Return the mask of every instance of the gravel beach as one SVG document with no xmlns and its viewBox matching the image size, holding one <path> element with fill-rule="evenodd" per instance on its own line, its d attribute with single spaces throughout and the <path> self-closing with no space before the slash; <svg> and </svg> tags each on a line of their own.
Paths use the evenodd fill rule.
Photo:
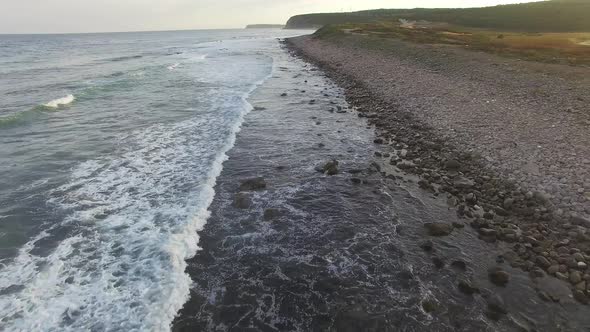
<svg viewBox="0 0 590 332">
<path fill-rule="evenodd" d="M 377 127 L 378 135 L 375 144 L 386 146 L 392 151 L 383 155 L 384 164 L 392 167 L 392 171 L 382 170 L 385 175 L 394 177 L 397 171 L 418 175 L 420 187 L 438 196 L 443 196 L 472 227 L 482 240 L 507 248 L 503 256 L 512 266 L 528 271 L 533 279 L 549 274 L 570 284 L 571 296 L 582 303 L 588 303 L 590 276 L 587 266 L 590 261 L 590 112 L 588 105 L 590 86 L 590 68 L 528 62 L 441 45 L 419 45 L 396 40 L 381 40 L 377 43 L 366 36 L 350 35 L 334 39 L 323 40 L 308 36 L 289 39 L 287 43 L 293 52 L 320 66 L 345 89 L 348 102 Z M 541 298 L 558 301 L 544 293 L 540 291 Z"/>
</svg>

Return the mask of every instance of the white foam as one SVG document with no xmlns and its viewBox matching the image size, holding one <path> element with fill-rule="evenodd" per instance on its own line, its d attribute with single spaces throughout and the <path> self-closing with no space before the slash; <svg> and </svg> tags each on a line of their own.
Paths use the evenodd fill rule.
<svg viewBox="0 0 590 332">
<path fill-rule="evenodd" d="M 53 108 L 57 108 L 60 106 L 71 104 L 75 99 L 75 97 L 71 94 L 65 97 L 53 100 L 43 105 L 46 107 Z"/>
<path fill-rule="evenodd" d="M 181 63 L 175 63 L 175 64 L 168 66 L 167 69 L 171 71 L 175 70 L 180 64 Z"/>
</svg>

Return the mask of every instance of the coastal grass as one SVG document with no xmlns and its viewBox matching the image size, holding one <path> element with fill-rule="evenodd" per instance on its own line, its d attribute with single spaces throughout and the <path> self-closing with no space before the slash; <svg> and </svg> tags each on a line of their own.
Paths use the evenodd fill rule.
<svg viewBox="0 0 590 332">
<path fill-rule="evenodd" d="M 380 44 L 381 40 L 394 38 L 417 43 L 454 45 L 460 47 L 487 52 L 503 56 L 520 58 L 524 60 L 575 65 L 590 65 L 590 33 L 577 32 L 573 33 L 559 32 L 531 33 L 471 28 L 443 23 L 434 23 L 424 22 L 407 25 L 389 22 L 380 22 L 378 23 L 365 23 L 334 25 L 327 26 L 317 31 L 314 37 L 324 39 L 335 39 L 350 35 L 359 35 L 366 36 L 369 43 Z"/>
</svg>

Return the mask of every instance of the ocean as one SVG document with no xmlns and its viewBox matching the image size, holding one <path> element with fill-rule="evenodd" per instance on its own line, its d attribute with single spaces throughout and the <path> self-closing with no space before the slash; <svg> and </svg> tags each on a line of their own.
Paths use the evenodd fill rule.
<svg viewBox="0 0 590 332">
<path fill-rule="evenodd" d="M 191 279 L 185 272 L 185 260 L 196 253 L 199 240 L 197 232 L 206 223 L 217 177 L 246 114 L 252 109 L 247 96 L 273 73 L 273 54 L 279 50 L 277 38 L 304 33 L 278 30 L 213 30 L 209 31 L 49 35 L 0 35 L 0 242 L 0 324 L 5 331 L 133 331 L 159 331 L 168 329 L 175 315 L 188 298 Z"/>
</svg>

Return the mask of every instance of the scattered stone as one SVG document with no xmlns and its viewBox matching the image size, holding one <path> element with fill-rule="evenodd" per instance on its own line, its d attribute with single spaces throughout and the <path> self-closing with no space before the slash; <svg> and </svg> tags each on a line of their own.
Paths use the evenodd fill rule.
<svg viewBox="0 0 590 332">
<path fill-rule="evenodd" d="M 446 236 L 451 234 L 453 230 L 453 226 L 450 224 L 438 222 L 434 222 L 436 223 L 425 223 L 424 226 L 427 230 L 429 235 L 434 236 Z"/>
<path fill-rule="evenodd" d="M 461 229 L 465 227 L 466 226 L 462 223 L 458 222 L 453 222 L 452 224 L 454 228 Z"/>
<path fill-rule="evenodd" d="M 253 178 L 245 180 L 242 182 L 239 188 L 240 191 L 253 191 L 265 189 L 267 185 L 263 177 L 256 177 L 258 178 Z"/>
<path fill-rule="evenodd" d="M 465 262 L 461 260 L 456 260 L 451 263 L 451 267 L 455 268 L 456 269 L 465 272 L 467 268 L 467 266 Z"/>
<path fill-rule="evenodd" d="M 333 160 L 328 162 L 322 168 L 324 174 L 330 175 L 334 175 L 338 174 L 338 166 L 339 162 L 337 160 Z"/>
<path fill-rule="evenodd" d="M 422 301 L 422 306 L 425 312 L 430 313 L 435 311 L 438 307 L 438 303 L 432 299 L 426 299 Z"/>
<path fill-rule="evenodd" d="M 432 260 L 436 268 L 443 268 L 445 264 L 443 260 L 439 257 L 436 257 L 436 256 L 432 258 Z"/>
<path fill-rule="evenodd" d="M 489 270 L 488 273 L 489 280 L 494 284 L 498 286 L 504 286 L 509 282 L 510 278 L 510 274 L 499 267 L 496 267 Z"/>
<path fill-rule="evenodd" d="M 286 93 L 283 93 L 282 92 L 281 97 L 285 97 L 289 94 Z"/>
<path fill-rule="evenodd" d="M 374 143 L 377 144 L 384 144 L 384 140 L 381 138 L 376 138 L 375 140 L 374 138 Z"/>
<path fill-rule="evenodd" d="M 464 279 L 462 280 L 460 280 L 458 284 L 458 289 L 463 293 L 469 295 L 479 292 L 479 289 L 475 286 L 474 286 L 472 282 Z"/>
<path fill-rule="evenodd" d="M 537 256 L 536 261 L 537 264 L 543 268 L 547 269 L 548 268 L 552 265 L 550 261 L 546 258 L 542 256 Z M 557 272 L 556 270 L 555 272 Z"/>
<path fill-rule="evenodd" d="M 487 316 L 494 320 L 499 320 L 503 315 L 507 314 L 506 306 L 502 298 L 498 295 L 494 294 L 495 295 L 488 296 L 486 299 L 488 311 L 486 312 Z"/>
<path fill-rule="evenodd" d="M 461 164 L 456 160 L 448 160 L 445 164 L 445 168 L 449 170 L 458 170 L 461 166 Z"/>
<path fill-rule="evenodd" d="M 282 211 L 278 209 L 274 208 L 269 208 L 264 210 L 264 215 L 263 217 L 265 221 L 268 221 L 273 220 L 281 216 L 282 215 Z"/>
<path fill-rule="evenodd" d="M 582 274 L 578 271 L 572 271 L 571 273 L 570 271 L 569 278 L 570 282 L 575 285 L 581 282 L 582 280 Z"/>
<path fill-rule="evenodd" d="M 432 241 L 430 240 L 428 240 L 424 242 L 419 246 L 425 251 L 428 252 L 432 252 L 434 247 L 434 245 Z"/>
<path fill-rule="evenodd" d="M 461 176 L 458 176 L 454 181 L 454 186 L 460 189 L 468 189 L 473 187 L 475 183 L 473 181 Z"/>
<path fill-rule="evenodd" d="M 233 206 L 240 209 L 248 209 L 252 205 L 252 201 L 247 193 L 237 193 L 234 198 Z"/>
<path fill-rule="evenodd" d="M 573 294 L 574 299 L 583 304 L 586 305 L 589 303 L 589 299 L 588 298 L 584 292 L 579 290 L 575 290 L 574 289 Z"/>
</svg>

